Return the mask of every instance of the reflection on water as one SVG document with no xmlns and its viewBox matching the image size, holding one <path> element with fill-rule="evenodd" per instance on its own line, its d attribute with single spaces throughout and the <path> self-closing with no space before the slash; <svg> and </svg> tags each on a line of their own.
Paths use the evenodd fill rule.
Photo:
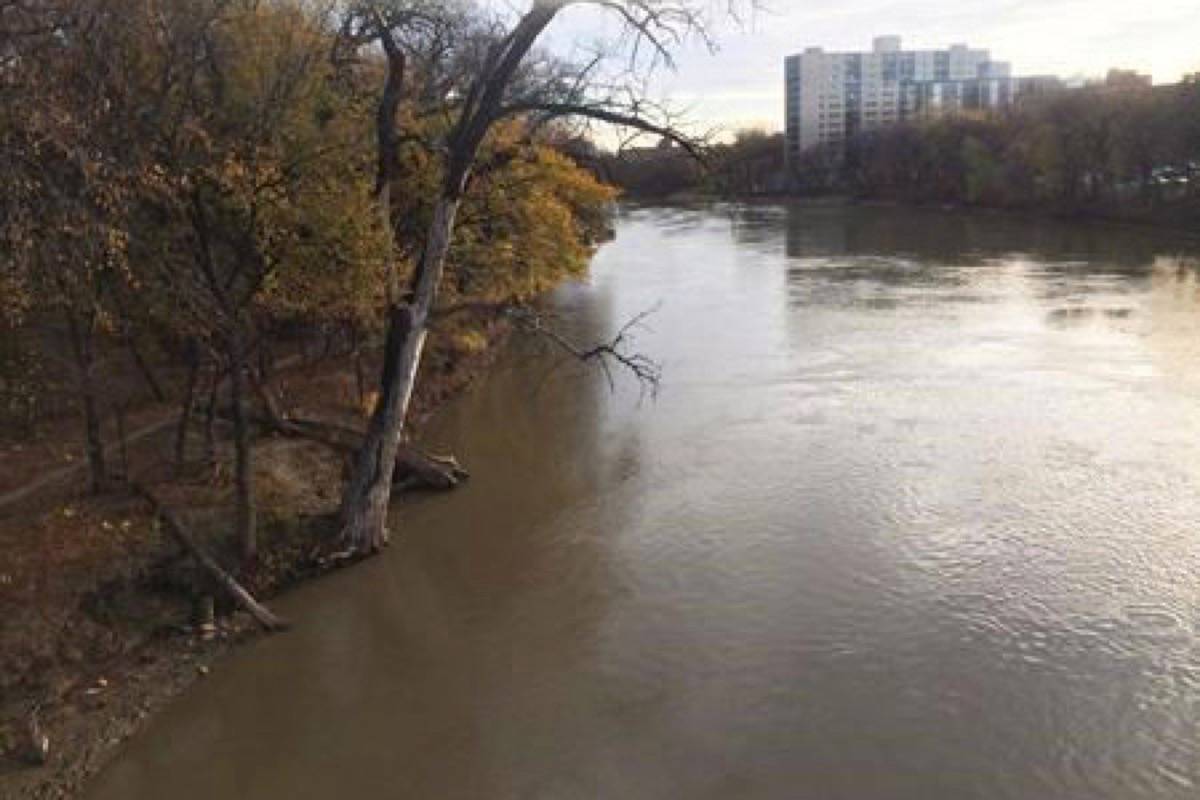
<svg viewBox="0 0 1200 800">
<path fill-rule="evenodd" d="M 624 320 L 662 301 L 638 344 L 665 365 L 667 382 L 657 403 L 640 403 L 637 389 L 564 365 L 533 342 L 519 342 L 494 374 L 448 411 L 429 438 L 469 462 L 475 477 L 466 491 L 409 504 L 397 513 L 398 542 L 385 557 L 295 593 L 282 608 L 300 627 L 239 654 L 141 736 L 96 785 L 93 798 L 797 798 L 1195 798 L 1200 780 L 1200 541 L 1200 302 L 1195 251 L 1158 233 L 927 211 L 725 206 L 628 211 L 596 260 L 592 283 L 562 291 L 556 301 L 569 332 L 582 339 L 610 334 Z"/>
</svg>

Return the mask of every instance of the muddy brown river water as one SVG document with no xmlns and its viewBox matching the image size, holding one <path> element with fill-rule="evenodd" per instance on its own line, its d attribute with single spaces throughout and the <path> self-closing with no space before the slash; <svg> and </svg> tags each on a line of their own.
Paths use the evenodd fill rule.
<svg viewBox="0 0 1200 800">
<path fill-rule="evenodd" d="M 641 400 L 634 384 L 577 369 L 535 343 L 518 341 L 492 374 L 444 412 L 427 436 L 433 449 L 453 449 L 474 473 L 469 489 L 409 503 L 396 513 L 394 546 L 382 557 L 298 590 L 278 604 L 297 628 L 242 649 L 138 736 L 92 787 L 91 800 L 141 799 L 690 800 L 1178 799 L 1200 797 L 1200 285 L 1189 246 L 1160 233 L 928 211 L 722 206 L 625 210 L 587 285 L 564 288 L 553 301 L 564 328 L 582 340 L 612 333 L 626 318 L 661 303 L 636 342 L 666 370 L 659 398 Z"/>
</svg>

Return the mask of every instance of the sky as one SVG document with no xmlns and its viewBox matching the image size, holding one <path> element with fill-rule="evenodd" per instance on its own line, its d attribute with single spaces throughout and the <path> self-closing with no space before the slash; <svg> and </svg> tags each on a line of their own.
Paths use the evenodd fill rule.
<svg viewBox="0 0 1200 800">
<path fill-rule="evenodd" d="M 677 70 L 656 75 L 654 93 L 687 110 L 698 125 L 732 130 L 749 127 L 780 131 L 783 120 L 783 59 L 812 45 L 831 51 L 868 50 L 875 35 L 898 34 L 905 49 L 942 48 L 958 42 L 990 50 L 993 59 L 1011 62 L 1014 75 L 1054 74 L 1065 78 L 1102 75 L 1112 66 L 1151 74 L 1157 84 L 1177 81 L 1184 73 L 1200 71 L 1200 0 L 901 0 L 765 0 L 766 8 L 737 24 L 723 17 L 714 30 L 720 49 L 714 55 L 697 43 L 677 52 Z M 548 32 L 547 42 L 555 51 L 568 52 L 574 43 L 594 39 L 604 24 L 595 10 L 576 8 L 563 13 Z"/>
</svg>

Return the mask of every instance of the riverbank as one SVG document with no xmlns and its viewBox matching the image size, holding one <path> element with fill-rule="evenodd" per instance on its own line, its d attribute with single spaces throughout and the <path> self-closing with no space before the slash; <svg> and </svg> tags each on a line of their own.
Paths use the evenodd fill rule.
<svg viewBox="0 0 1200 800">
<path fill-rule="evenodd" d="M 79 445 L 60 441 L 52 448 L 12 444 L 4 492 L 12 500 L 0 508 L 0 548 L 7 557 L 0 573 L 0 794 L 9 799 L 74 797 L 131 734 L 211 669 L 233 648 L 260 635 L 253 620 L 218 597 L 214 621 L 196 615 L 195 603 L 203 577 L 161 530 L 148 503 L 119 487 L 98 496 L 85 493 L 82 478 L 63 471 L 64 486 L 37 480 L 49 463 L 77 463 Z M 320 443 L 261 432 L 255 443 L 261 546 L 260 562 L 246 582 L 261 601 L 330 570 L 318 555 L 333 535 L 345 457 Z M 188 522 L 194 536 L 215 553 L 227 548 L 233 451 L 228 441 L 218 441 L 214 461 L 176 471 L 170 461 L 174 426 L 154 420 L 172 409 L 147 408 L 139 412 L 147 431 L 125 454 L 131 478 L 145 485 Z M 353 367 L 346 358 L 299 364 L 276 375 L 275 387 L 288 412 L 352 427 L 364 423 Z M 471 348 L 440 347 L 429 354 L 414 402 L 413 428 L 417 433 L 432 414 L 487 369 L 507 336 L 507 326 L 494 323 Z M 49 745 L 45 764 L 36 764 L 35 739 L 44 736 Z M 21 492 L 22 470 L 25 483 L 37 482 L 36 492 Z M 378 354 L 367 362 L 367 375 L 376 374 Z"/>
</svg>

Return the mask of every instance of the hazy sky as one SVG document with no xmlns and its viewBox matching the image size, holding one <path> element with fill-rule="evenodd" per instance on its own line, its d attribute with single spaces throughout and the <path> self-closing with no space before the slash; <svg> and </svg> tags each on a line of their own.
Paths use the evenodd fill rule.
<svg viewBox="0 0 1200 800">
<path fill-rule="evenodd" d="M 728 22 L 717 31 L 721 51 L 712 56 L 699 45 L 679 53 L 677 73 L 660 75 L 658 88 L 702 123 L 734 127 L 758 126 L 776 130 L 783 126 L 783 58 L 812 45 L 832 50 L 869 50 L 874 35 L 900 34 L 905 48 L 944 47 L 957 42 L 991 50 L 992 58 L 1012 62 L 1014 74 L 1101 75 L 1112 65 L 1150 73 L 1158 83 L 1177 81 L 1184 72 L 1200 71 L 1200 0 L 953 0 L 767 0 L 768 9 L 745 21 L 742 29 Z M 557 51 L 573 40 L 589 39 L 598 29 L 594 12 L 574 8 L 555 22 L 549 39 Z"/>
</svg>

